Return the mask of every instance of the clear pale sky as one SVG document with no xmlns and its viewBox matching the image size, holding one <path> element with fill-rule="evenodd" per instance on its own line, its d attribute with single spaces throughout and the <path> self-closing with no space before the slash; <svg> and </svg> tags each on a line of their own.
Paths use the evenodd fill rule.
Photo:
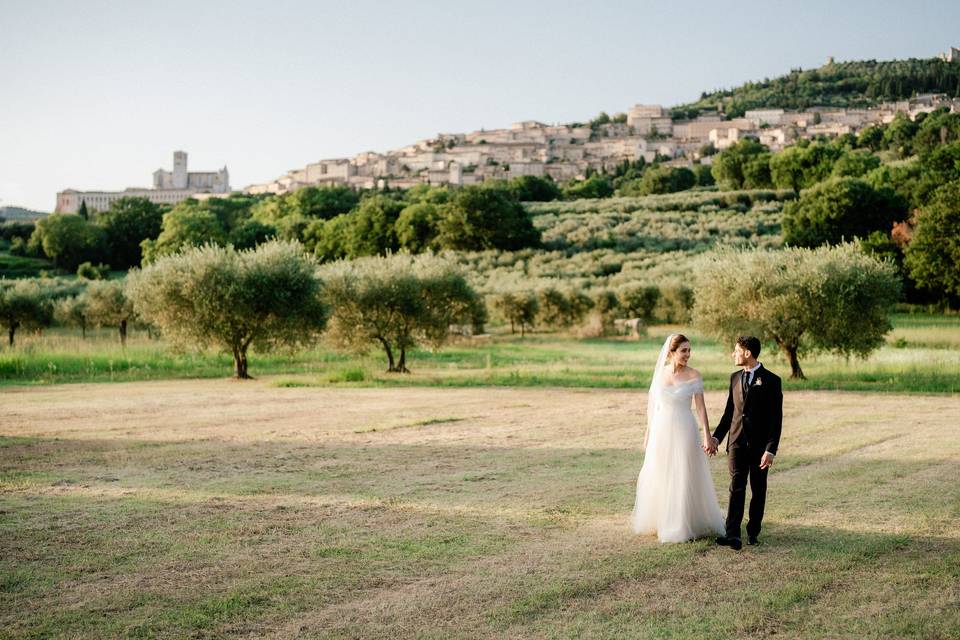
<svg viewBox="0 0 960 640">
<path fill-rule="evenodd" d="M 152 171 L 171 167 L 174 149 L 188 151 L 190 170 L 214 170 L 227 164 L 233 189 L 272 179 L 315 160 L 397 148 L 439 133 L 503 127 L 528 118 L 550 123 L 587 120 L 601 111 L 620 112 L 637 103 L 676 104 L 697 99 L 701 92 L 822 65 L 831 54 L 838 60 L 929 58 L 960 42 L 960 2 L 819 1 L 795 2 L 539 2 L 487 0 L 483 2 L 248 1 L 96 1 L 0 0 L 0 204 L 51 211 L 59 189 L 120 190 L 128 186 L 150 186 Z"/>
</svg>

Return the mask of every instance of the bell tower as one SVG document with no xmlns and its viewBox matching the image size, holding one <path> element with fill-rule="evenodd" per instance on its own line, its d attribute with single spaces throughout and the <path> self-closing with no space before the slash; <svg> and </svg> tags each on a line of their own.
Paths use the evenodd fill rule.
<svg viewBox="0 0 960 640">
<path fill-rule="evenodd" d="M 173 165 L 173 189 L 186 189 L 188 185 L 187 158 L 187 153 L 183 151 L 175 151 Z"/>
</svg>

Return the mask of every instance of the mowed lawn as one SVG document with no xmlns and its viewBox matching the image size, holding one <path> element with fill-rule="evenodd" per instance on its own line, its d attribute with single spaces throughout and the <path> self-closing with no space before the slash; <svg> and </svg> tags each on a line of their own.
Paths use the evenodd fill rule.
<svg viewBox="0 0 960 640">
<path fill-rule="evenodd" d="M 670 545 L 633 535 L 627 524 L 642 455 L 644 393 L 630 390 L 533 388 L 283 388 L 266 379 L 254 381 L 203 380 L 9 387 L 0 392 L 0 638 L 41 638 L 738 638 L 776 635 L 780 638 L 956 638 L 960 624 L 960 397 L 807 391 L 788 392 L 782 449 L 771 475 L 762 545 L 737 553 L 706 540 Z M 726 509 L 727 460 L 723 453 L 710 461 L 721 506 Z M 718 419 L 725 395 L 712 390 L 706 399 L 713 422 Z"/>
</svg>

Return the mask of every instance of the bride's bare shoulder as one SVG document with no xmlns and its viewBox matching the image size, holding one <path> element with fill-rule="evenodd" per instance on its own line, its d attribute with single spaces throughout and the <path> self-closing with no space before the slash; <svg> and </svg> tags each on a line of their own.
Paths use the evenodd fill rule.
<svg viewBox="0 0 960 640">
<path fill-rule="evenodd" d="M 688 366 L 689 374 L 688 380 L 702 380 L 702 374 L 698 370 Z"/>
</svg>

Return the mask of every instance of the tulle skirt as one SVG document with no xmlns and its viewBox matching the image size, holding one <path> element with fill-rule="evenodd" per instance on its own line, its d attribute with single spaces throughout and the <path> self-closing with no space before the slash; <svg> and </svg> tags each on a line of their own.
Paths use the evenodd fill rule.
<svg viewBox="0 0 960 640">
<path fill-rule="evenodd" d="M 701 448 L 696 419 L 689 407 L 672 407 L 668 404 L 658 414 L 650 428 L 645 458 L 638 478 L 635 503 L 631 518 L 632 530 L 638 534 L 656 534 L 660 542 L 680 542 L 706 536 L 723 534 L 725 529 L 723 516 L 719 507 L 706 455 Z"/>
</svg>

